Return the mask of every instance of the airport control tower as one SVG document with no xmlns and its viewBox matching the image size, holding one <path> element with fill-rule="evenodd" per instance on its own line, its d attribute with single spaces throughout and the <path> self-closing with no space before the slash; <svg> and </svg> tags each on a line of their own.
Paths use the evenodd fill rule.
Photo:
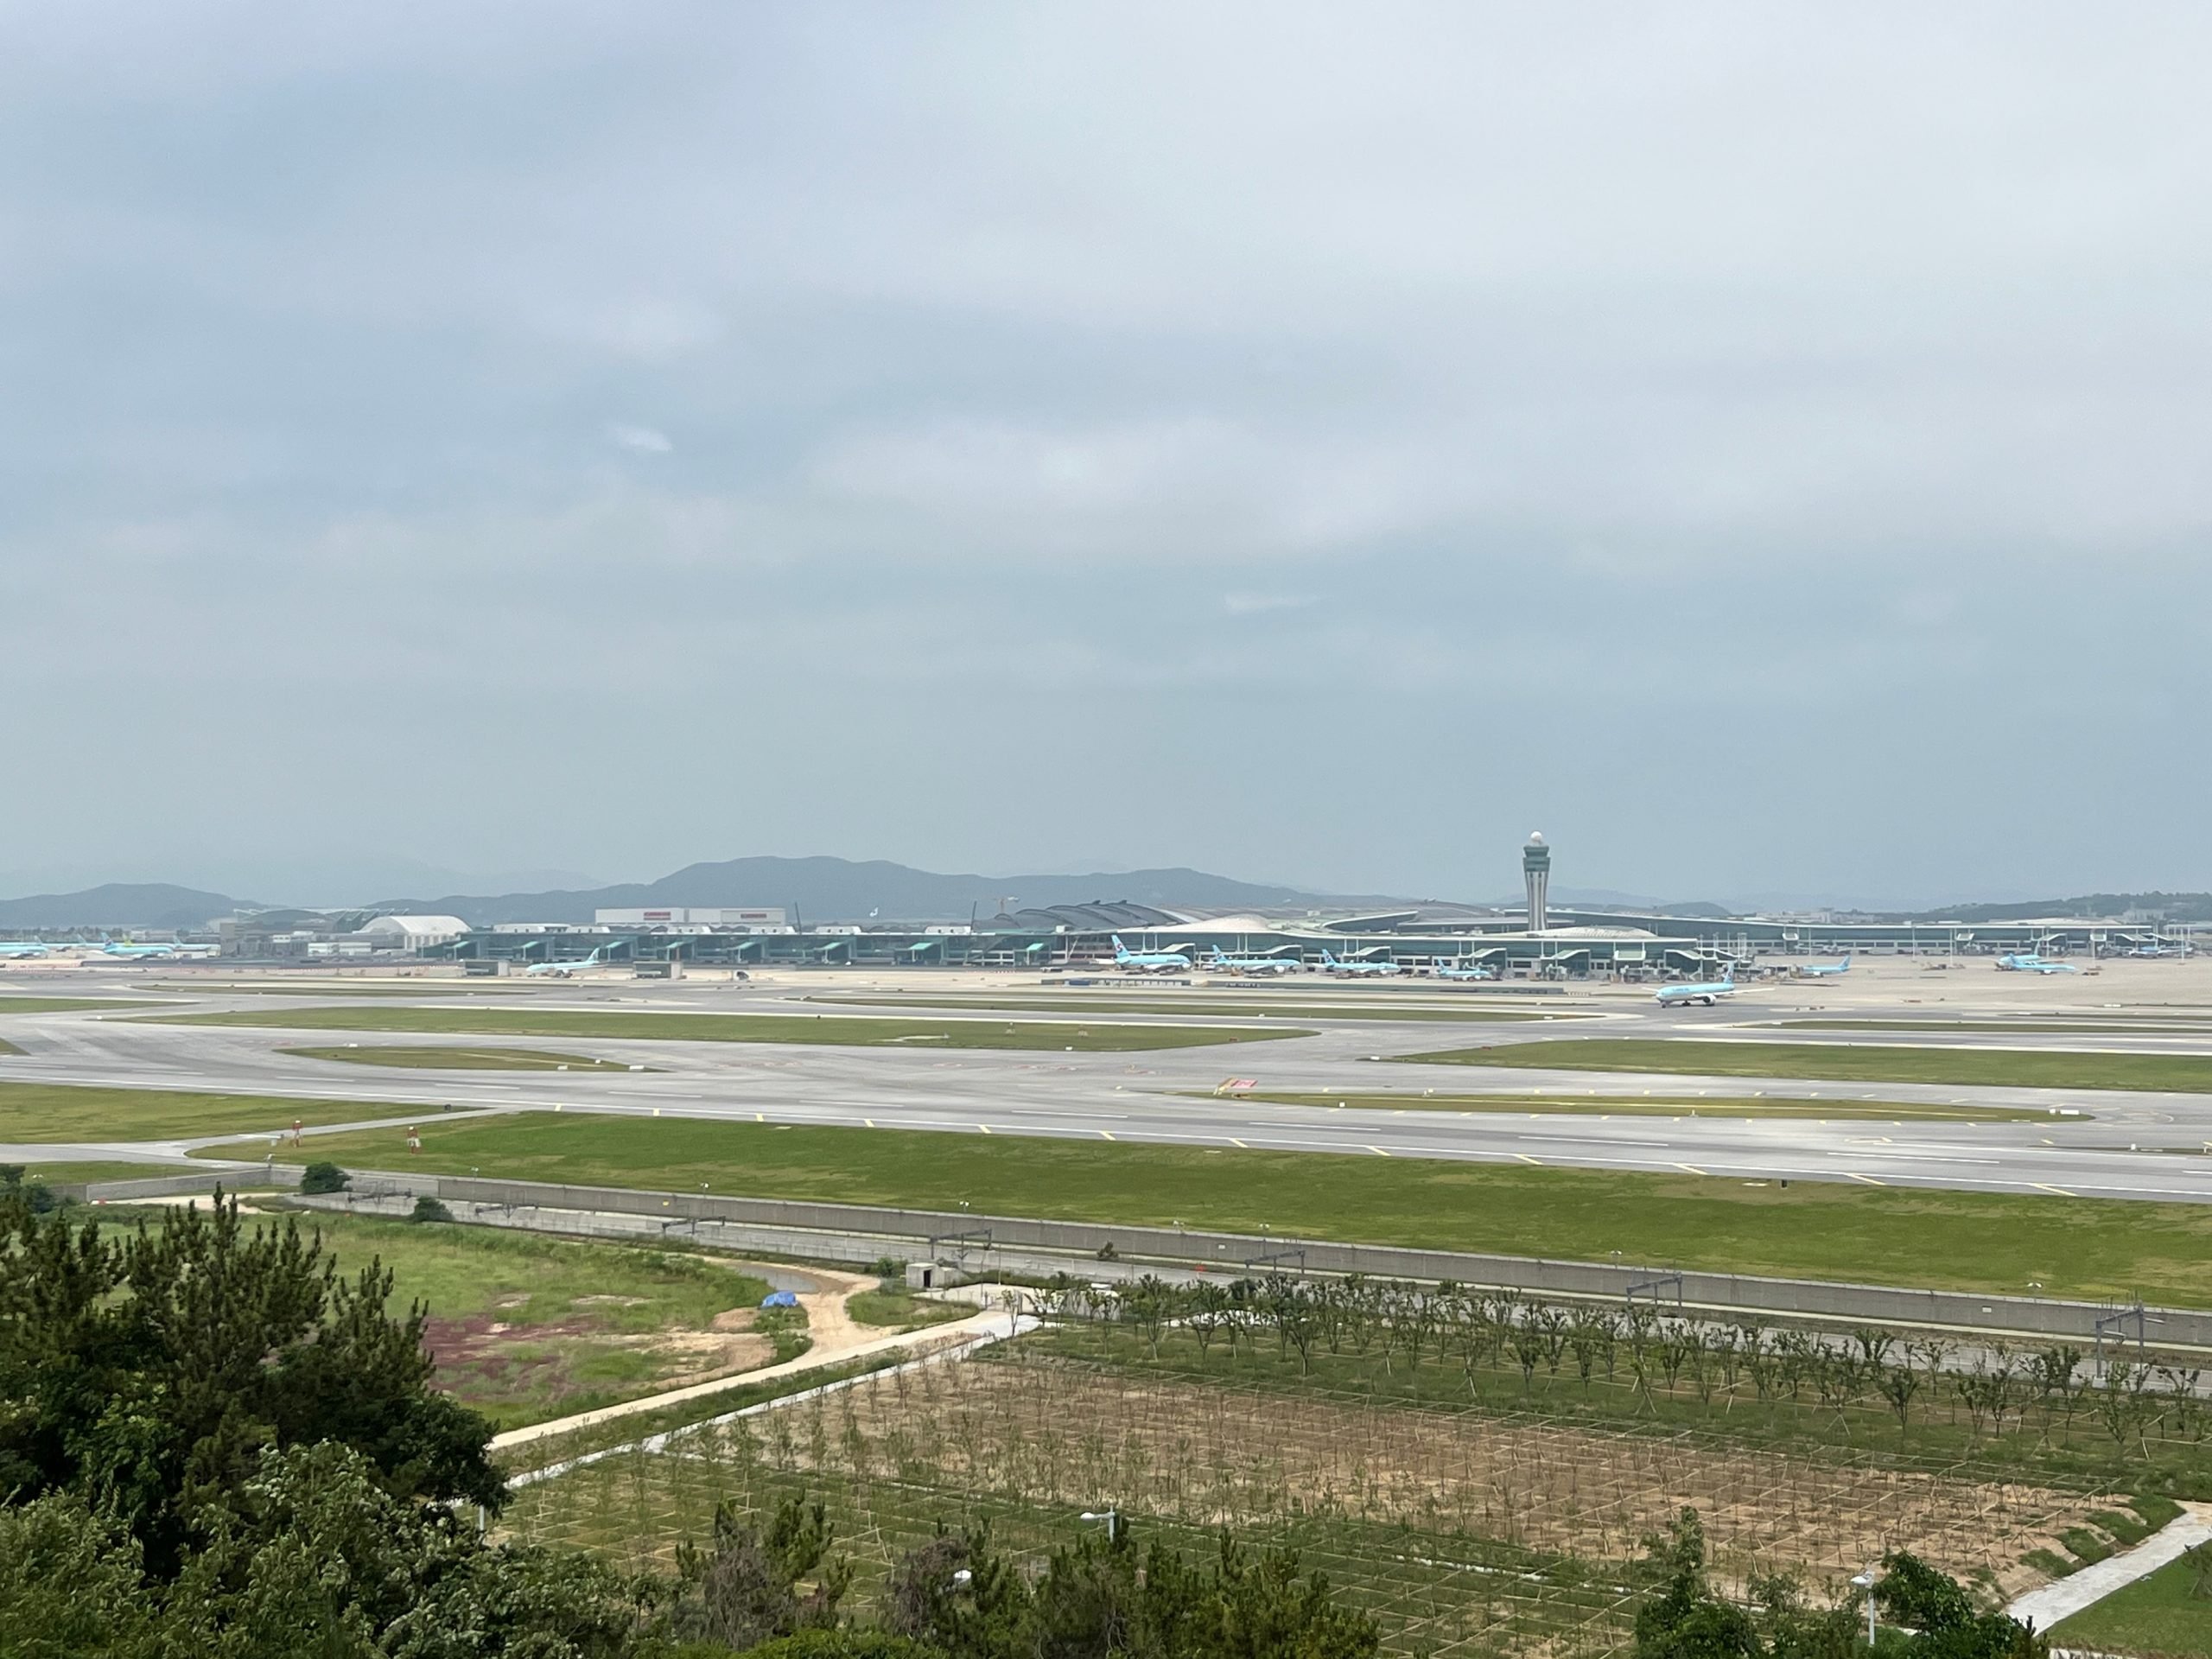
<svg viewBox="0 0 2212 1659">
<path fill-rule="evenodd" d="M 1547 929 L 1547 894 L 1551 853 L 1541 832 L 1533 832 L 1523 849 L 1523 868 L 1527 898 L 1529 931 L 1540 934 Z"/>
</svg>

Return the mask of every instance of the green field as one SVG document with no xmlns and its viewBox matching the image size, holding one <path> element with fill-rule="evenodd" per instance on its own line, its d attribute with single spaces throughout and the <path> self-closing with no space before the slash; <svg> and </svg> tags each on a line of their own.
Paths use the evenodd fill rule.
<svg viewBox="0 0 2212 1659">
<path fill-rule="evenodd" d="M 1294 999 L 1280 993 L 1258 993 L 1243 999 L 1156 997 L 1149 999 L 1096 998 L 1070 995 L 977 997 L 834 995 L 808 996 L 805 1001 L 874 1007 L 924 1007 L 977 1011 L 1168 1014 L 1197 1016 L 1430 1022 L 1519 1022 L 1589 1017 L 1583 1015 L 1523 1009 L 1458 1007 L 1404 1004 L 1325 1005 Z"/>
<path fill-rule="evenodd" d="M 0 1014 L 59 1013 L 122 1007 L 144 1008 L 162 1006 L 158 1003 L 140 1000 L 18 995 L 0 995 Z"/>
<path fill-rule="evenodd" d="M 2185 1557 L 2154 1572 L 2052 1627 L 2052 1639 L 2068 1647 L 2107 1653 L 2177 1656 L 2212 1656 L 2212 1593 L 2199 1593 L 2196 1565 Z"/>
<path fill-rule="evenodd" d="M 423 1046 L 372 1045 L 360 1046 L 286 1048 L 277 1051 L 287 1055 L 342 1063 L 389 1067 L 447 1070 L 594 1071 L 628 1071 L 635 1068 L 626 1063 L 550 1051 Z"/>
<path fill-rule="evenodd" d="M 2082 1021 L 2040 1020 L 1801 1019 L 1759 1022 L 1760 1028 L 1833 1031 L 1879 1031 L 1947 1034 L 2065 1033 L 2171 1036 L 2212 1035 L 2212 1024 L 2152 1019 L 2132 1020 Z"/>
<path fill-rule="evenodd" d="M 419 1298 L 432 1315 L 428 1341 L 439 1363 L 438 1384 L 506 1428 L 595 1408 L 682 1383 L 711 1368 L 710 1322 L 732 1310 L 755 1308 L 768 1289 L 764 1282 L 706 1255 L 569 1240 L 487 1227 L 425 1224 L 316 1212 L 301 1216 L 301 1227 L 317 1229 L 345 1274 L 379 1260 L 395 1274 L 391 1306 L 402 1312 Z"/>
<path fill-rule="evenodd" d="M 1684 1074 L 1696 1076 L 2094 1090 L 2212 1092 L 2212 1057 L 2133 1054 L 2095 1054 L 1666 1039 L 1590 1039 L 1546 1041 L 1390 1057 L 1406 1062 L 1536 1069 Z"/>
<path fill-rule="evenodd" d="M 170 1164 L 136 1163 L 112 1161 L 41 1161 L 25 1164 L 26 1179 L 42 1180 L 52 1185 L 149 1179 L 177 1173 L 199 1173 L 188 1167 Z"/>
<path fill-rule="evenodd" d="M 1989 1122 L 2046 1121 L 2048 1113 L 2031 1108 L 1954 1106 L 1939 1103 L 1872 1102 L 1849 1099 L 1615 1096 L 1540 1095 L 1465 1095 L 1387 1093 L 1343 1094 L 1254 1091 L 1236 1098 L 1281 1104 L 1345 1109 L 1451 1111 L 1560 1116 L 1829 1119 L 1861 1119 L 1899 1122 L 1914 1120 Z"/>
<path fill-rule="evenodd" d="M 246 1027 L 764 1043 L 1039 1051 L 1127 1052 L 1246 1042 L 1314 1034 L 1300 1030 L 1063 1023 L 945 1019 L 915 1020 L 864 1017 L 395 1007 L 304 1008 L 166 1016 L 155 1022 Z"/>
<path fill-rule="evenodd" d="M 126 1141 L 182 1139 L 213 1135 L 288 1130 L 296 1118 L 311 1126 L 380 1118 L 402 1109 L 387 1105 L 148 1090 L 0 1082 L 0 1142 Z"/>
<path fill-rule="evenodd" d="M 3 1039 L 0 1039 L 0 1056 L 20 1055 L 24 1052 L 19 1047 Z"/>
<path fill-rule="evenodd" d="M 874 1290 L 861 1292 L 848 1299 L 847 1313 L 858 1324 L 901 1331 L 959 1319 L 977 1310 L 969 1306 L 917 1296 L 893 1281 Z"/>
<path fill-rule="evenodd" d="M 2131 1203 L 1796 1182 L 1789 1186 L 1710 1178 L 1320 1154 L 1198 1149 L 1008 1136 L 531 1114 L 424 1124 L 423 1151 L 410 1158 L 394 1132 L 361 1132 L 319 1139 L 318 1155 L 365 1164 L 543 1180 L 916 1207 L 1122 1224 L 1168 1225 L 1598 1261 L 1617 1249 L 1625 1260 L 1788 1276 L 2003 1291 L 2040 1281 L 2052 1296 L 2096 1297 L 2139 1289 L 2150 1300 L 2212 1306 L 2212 1205 Z"/>
</svg>

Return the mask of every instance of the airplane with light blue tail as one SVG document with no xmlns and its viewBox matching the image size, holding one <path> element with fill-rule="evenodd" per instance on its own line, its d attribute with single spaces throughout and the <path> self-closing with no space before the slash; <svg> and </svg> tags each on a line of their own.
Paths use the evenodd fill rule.
<svg viewBox="0 0 2212 1659">
<path fill-rule="evenodd" d="M 41 941 L 17 940 L 14 941 L 0 941 L 0 959 L 22 959 L 41 958 L 49 954 L 53 947 Z"/>
<path fill-rule="evenodd" d="M 584 958 L 563 961 L 550 961 L 531 964 L 525 970 L 526 976 L 545 976 L 565 978 L 572 977 L 580 971 L 601 965 L 601 948 L 596 947 Z"/>
<path fill-rule="evenodd" d="M 1820 977 L 1840 976 L 1849 973 L 1852 964 L 1852 956 L 1847 954 L 1839 962 L 1833 964 L 1808 964 L 1798 966 L 1797 972 L 1801 977 Z"/>
<path fill-rule="evenodd" d="M 1738 988 L 1733 983 L 1732 965 L 1719 982 L 1679 984 L 1662 987 L 1657 993 L 1655 1000 L 1663 1007 L 1679 1007 L 1697 1003 L 1708 1007 L 1715 1007 L 1719 999 L 1735 995 Z"/>
<path fill-rule="evenodd" d="M 1116 967 L 1127 971 L 1147 972 L 1187 972 L 1193 964 L 1186 953 L 1176 951 L 1154 952 L 1130 952 L 1117 933 L 1111 937 L 1115 952 L 1114 961 Z"/>
<path fill-rule="evenodd" d="M 1487 981 L 1497 978 L 1495 969 L 1478 964 L 1456 966 L 1440 959 L 1433 964 L 1431 971 L 1433 976 L 1440 979 L 1457 981 Z"/>
<path fill-rule="evenodd" d="M 1267 956 L 1255 957 L 1229 957 L 1217 946 L 1211 946 L 1204 965 L 1209 971 L 1252 975 L 1291 974 L 1301 970 L 1302 963 L 1295 957 Z"/>
<path fill-rule="evenodd" d="M 144 943 L 126 940 L 104 942 L 100 947 L 101 954 L 129 961 L 211 957 L 219 954 L 219 947 L 212 944 L 185 944 L 170 942 Z"/>
<path fill-rule="evenodd" d="M 2042 975 L 2079 973 L 2080 969 L 2073 964 L 2044 959 L 2038 952 L 2032 951 L 2000 957 L 1996 963 L 1999 970 L 2028 972 Z"/>
<path fill-rule="evenodd" d="M 1406 970 L 1402 965 L 1394 961 L 1341 960 L 1336 958 L 1325 948 L 1322 951 L 1322 970 L 1329 974 L 1353 976 L 1393 976 L 1403 975 Z"/>
</svg>

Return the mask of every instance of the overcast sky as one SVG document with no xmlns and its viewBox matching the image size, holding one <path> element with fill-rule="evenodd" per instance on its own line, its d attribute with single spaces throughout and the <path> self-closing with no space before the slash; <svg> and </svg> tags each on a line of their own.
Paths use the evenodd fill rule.
<svg viewBox="0 0 2212 1659">
<path fill-rule="evenodd" d="M 1658 896 L 1920 901 L 2212 883 L 2206 703 L 2212 508 L 2212 16 L 2198 6 L 911 4 L 0 4 L 0 886 L 177 879 L 272 899 L 371 899 L 410 878 L 648 877 L 696 859 L 823 852 L 990 873 L 1178 863 L 1329 889 L 1479 897 L 1512 891 L 1522 837 L 1547 831 L 1560 884 Z"/>
</svg>

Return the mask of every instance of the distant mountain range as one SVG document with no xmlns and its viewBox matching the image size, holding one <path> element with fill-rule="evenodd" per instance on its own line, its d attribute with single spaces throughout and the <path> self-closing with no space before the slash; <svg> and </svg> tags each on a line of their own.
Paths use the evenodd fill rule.
<svg viewBox="0 0 2212 1659">
<path fill-rule="evenodd" d="M 1110 874 L 994 876 L 926 872 L 886 861 L 856 861 L 831 857 L 752 857 L 692 865 L 652 882 L 488 896 L 460 894 L 387 899 L 363 910 L 455 915 L 478 927 L 505 922 L 589 923 L 597 909 L 676 906 L 787 908 L 803 923 L 959 921 L 1011 909 L 1122 899 L 1170 909 L 1401 907 L 1417 901 L 1385 895 L 1320 894 L 1286 887 L 1250 883 L 1181 867 Z M 189 931 L 225 915 L 266 908 L 253 901 L 169 884 L 108 884 L 79 892 L 0 900 L 0 931 L 141 928 Z M 2043 917 L 2115 917 L 2129 911 L 2162 912 L 2174 921 L 2212 921 L 2212 893 L 2149 892 L 1996 904 L 1966 904 L 1923 912 L 1910 919 L 1995 922 Z M 1707 902 L 1660 904 L 1599 889 L 1554 889 L 1553 905 L 1719 918 L 1730 913 Z M 1517 908 L 1517 897 L 1498 906 Z"/>
<path fill-rule="evenodd" d="M 38 895 L 0 901 L 0 929 L 18 930 L 143 927 L 168 931 L 199 928 L 214 918 L 254 906 L 221 894 L 168 884 L 107 884 L 76 893 Z"/>
<path fill-rule="evenodd" d="M 373 908 L 455 915 L 478 926 L 508 921 L 589 922 L 597 908 L 780 906 L 795 911 L 802 921 L 948 921 L 1017 908 L 1115 899 L 1166 907 L 1233 908 L 1344 902 L 1287 887 L 1248 883 L 1188 868 L 1153 869 L 1109 874 L 993 876 L 925 872 L 885 861 L 853 861 L 834 857 L 752 857 L 695 864 L 652 882 L 492 897 L 457 895 L 381 902 Z"/>
</svg>

